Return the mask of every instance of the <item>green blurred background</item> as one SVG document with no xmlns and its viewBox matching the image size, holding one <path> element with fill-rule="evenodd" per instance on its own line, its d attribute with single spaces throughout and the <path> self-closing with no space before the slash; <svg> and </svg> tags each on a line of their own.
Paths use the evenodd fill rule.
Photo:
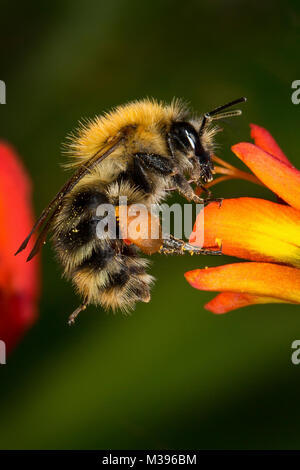
<svg viewBox="0 0 300 470">
<path fill-rule="evenodd" d="M 71 329 L 65 320 L 79 303 L 70 285 L 61 279 L 61 270 L 54 258 L 51 246 L 47 244 L 43 252 L 43 287 L 39 320 L 0 370 L 0 448 L 77 449 L 153 448 L 157 449 L 300 448 L 300 368 L 291 364 L 291 342 L 300 338 L 300 308 L 287 305 L 266 305 L 251 307 L 216 317 L 202 307 L 214 295 L 192 289 L 182 276 L 186 270 L 228 262 L 230 258 L 152 257 L 152 272 L 157 278 L 150 304 L 140 304 L 130 317 L 108 314 L 91 306 Z M 224 123 L 224 133 L 217 138 L 221 146 L 218 154 L 239 165 L 229 150 L 231 144 L 249 138 L 249 123 L 254 122 L 270 130 L 294 164 L 300 166 L 299 143 L 299 108 L 291 102 L 291 81 L 300 79 L 299 60 L 300 9 L 297 1 L 180 1 L 156 0 L 142 2 L 136 0 L 88 1 L 55 0 L 43 4 L 32 1 L 21 3 L 1 1 L 0 23 L 1 77 L 7 84 L 7 104 L 0 108 L 1 137 L 10 141 L 20 153 L 33 180 L 35 209 L 38 214 L 67 178 L 59 166 L 61 143 L 82 117 L 89 117 L 129 100 L 149 96 L 169 101 L 174 96 L 185 98 L 197 112 L 203 112 L 243 95 L 249 97 L 242 117 Z M 274 198 L 267 190 L 244 182 L 228 182 L 216 187 L 215 195 L 226 197 L 245 195 Z"/>
</svg>

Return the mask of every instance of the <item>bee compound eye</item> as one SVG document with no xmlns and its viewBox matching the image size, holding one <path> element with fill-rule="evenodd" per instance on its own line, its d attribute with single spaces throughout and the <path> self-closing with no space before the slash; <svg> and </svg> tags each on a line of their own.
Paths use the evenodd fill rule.
<svg viewBox="0 0 300 470">
<path fill-rule="evenodd" d="M 188 151 L 192 150 L 195 152 L 199 144 L 199 138 L 197 133 L 194 127 L 190 123 L 186 122 L 178 122 L 173 124 L 170 133 L 171 138 L 175 144 L 176 148 L 182 151 Z"/>
</svg>

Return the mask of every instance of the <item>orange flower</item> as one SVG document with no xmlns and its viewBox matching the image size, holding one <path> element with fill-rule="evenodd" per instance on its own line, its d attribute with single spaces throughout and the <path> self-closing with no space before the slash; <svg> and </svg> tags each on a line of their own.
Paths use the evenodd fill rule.
<svg viewBox="0 0 300 470">
<path fill-rule="evenodd" d="M 24 333 L 33 323 L 36 317 L 39 291 L 38 260 L 34 260 L 33 263 L 24 263 L 24 258 L 13 256 L 20 239 L 24 238 L 31 228 L 33 221 L 30 194 L 30 181 L 18 157 L 14 151 L 8 144 L 0 142 L 0 222 L 1 226 L 0 235 L 0 340 L 4 341 L 8 350 L 12 348 Z"/>
<path fill-rule="evenodd" d="M 223 254 L 250 260 L 251 262 L 230 264 L 214 268 L 198 269 L 185 273 L 185 277 L 192 286 L 201 290 L 222 291 L 219 295 L 205 305 L 206 309 L 218 314 L 253 304 L 275 302 L 300 303 L 300 172 L 291 164 L 269 132 L 256 125 L 251 125 L 251 134 L 256 144 L 240 143 L 233 146 L 231 150 L 252 170 L 254 176 L 236 169 L 216 157 L 215 161 L 224 166 L 218 168 L 220 173 L 229 170 L 228 177 L 240 177 L 255 182 L 255 178 L 273 191 L 286 205 L 256 198 L 241 198 L 225 200 L 220 208 L 218 203 L 210 203 L 204 210 L 205 229 L 204 236 L 204 247 L 212 246 L 221 241 Z M 195 232 L 191 232 L 190 243 L 195 241 Z"/>
</svg>

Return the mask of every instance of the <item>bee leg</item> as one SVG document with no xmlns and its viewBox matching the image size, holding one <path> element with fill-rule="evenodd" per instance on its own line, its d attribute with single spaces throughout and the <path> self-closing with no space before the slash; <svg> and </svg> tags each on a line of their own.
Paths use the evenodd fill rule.
<svg viewBox="0 0 300 470">
<path fill-rule="evenodd" d="M 205 199 L 205 201 L 206 203 L 217 202 L 219 203 L 219 207 L 221 207 L 223 202 L 224 198 L 216 198 L 212 196 Z"/>
<path fill-rule="evenodd" d="M 74 324 L 76 319 L 80 312 L 86 309 L 87 305 L 85 302 L 84 304 L 80 305 L 69 317 L 68 321 L 68 325 L 70 326 Z"/>
<path fill-rule="evenodd" d="M 157 154 L 139 153 L 135 154 L 135 156 L 139 161 L 144 168 L 151 170 L 161 175 L 170 175 L 173 171 L 173 164 L 170 159 Z"/>
<path fill-rule="evenodd" d="M 189 201 L 192 201 L 199 204 L 203 204 L 205 203 L 205 199 L 201 198 L 200 196 L 196 195 L 193 189 L 183 175 L 179 173 L 176 173 L 172 178 L 172 182 L 179 193 Z"/>
<path fill-rule="evenodd" d="M 148 194 L 152 192 L 152 186 L 150 182 L 147 174 L 142 164 L 141 165 L 141 160 L 136 156 L 134 156 L 133 163 L 133 169 L 132 178 L 135 185 L 141 188 L 144 192 Z"/>
<path fill-rule="evenodd" d="M 170 235 L 170 238 L 163 239 L 163 244 L 158 253 L 164 254 L 175 255 L 182 255 L 188 253 L 191 255 L 199 255 L 197 254 L 206 255 L 222 255 L 222 247 L 219 247 L 219 250 L 208 249 L 204 249 L 190 244 L 180 239 L 178 239 Z"/>
<path fill-rule="evenodd" d="M 212 193 L 205 185 L 200 182 L 197 182 L 197 187 L 201 189 L 203 191 L 204 191 L 207 197 L 207 198 L 211 198 L 212 194 Z"/>
<path fill-rule="evenodd" d="M 205 203 L 216 202 L 218 202 L 220 207 L 221 207 L 222 203 L 224 199 L 225 198 L 215 198 L 210 190 L 201 183 L 197 183 L 197 186 L 203 190 L 206 194 L 205 201 Z"/>
</svg>

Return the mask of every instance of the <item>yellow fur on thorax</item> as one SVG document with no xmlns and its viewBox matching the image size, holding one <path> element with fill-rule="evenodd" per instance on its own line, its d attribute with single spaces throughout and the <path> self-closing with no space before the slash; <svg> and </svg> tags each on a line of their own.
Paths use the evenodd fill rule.
<svg viewBox="0 0 300 470">
<path fill-rule="evenodd" d="M 166 143 L 159 132 L 164 126 L 169 127 L 172 121 L 177 120 L 185 113 L 185 107 L 177 100 L 173 101 L 169 106 L 154 100 L 147 99 L 145 100 L 137 101 L 118 107 L 102 116 L 98 116 L 93 120 L 89 120 L 80 127 L 75 135 L 71 135 L 67 153 L 73 158 L 66 166 L 69 167 L 75 167 L 85 162 L 102 149 L 105 149 L 114 138 L 125 128 L 129 126 L 135 126 L 135 129 L 130 139 L 126 144 L 132 151 L 143 151 L 143 145 L 147 149 L 151 143 L 152 150 L 164 155 L 166 148 Z M 118 149 L 108 159 L 119 158 L 122 153 L 122 149 Z"/>
</svg>

